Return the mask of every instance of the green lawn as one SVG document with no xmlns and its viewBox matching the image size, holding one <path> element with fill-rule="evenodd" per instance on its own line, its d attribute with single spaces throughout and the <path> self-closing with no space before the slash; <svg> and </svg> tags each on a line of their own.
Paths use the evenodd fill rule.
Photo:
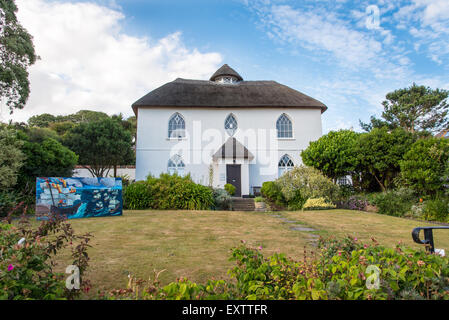
<svg viewBox="0 0 449 320">
<path fill-rule="evenodd" d="M 187 277 L 193 281 L 202 282 L 209 278 L 227 278 L 226 271 L 234 264 L 228 261 L 229 249 L 244 240 L 254 245 L 262 245 L 264 253 L 268 255 L 277 252 L 283 252 L 294 258 L 302 257 L 304 246 L 313 249 L 310 233 L 291 230 L 295 223 L 287 223 L 272 215 L 278 214 L 289 220 L 312 227 L 317 230 L 316 234 L 327 236 L 331 235 L 342 236 L 349 234 L 368 241 L 373 235 L 381 244 L 392 246 L 401 241 L 408 245 L 418 247 L 413 244 L 410 233 L 413 227 L 430 224 L 371 213 L 345 210 L 327 210 L 323 211 L 289 212 L 273 213 L 251 212 L 209 211 L 125 211 L 122 217 L 95 218 L 72 220 L 72 225 L 77 233 L 91 232 L 94 236 L 89 253 L 91 259 L 88 277 L 92 280 L 94 292 L 98 289 L 108 289 L 126 286 L 128 272 L 147 279 L 154 271 L 167 270 L 161 274 L 161 279 L 164 284 L 174 280 L 178 277 Z M 449 231 L 438 231 L 435 238 L 437 248 L 444 248 L 449 253 Z M 69 260 L 64 258 L 59 263 L 60 272 L 68 264 Z"/>
</svg>

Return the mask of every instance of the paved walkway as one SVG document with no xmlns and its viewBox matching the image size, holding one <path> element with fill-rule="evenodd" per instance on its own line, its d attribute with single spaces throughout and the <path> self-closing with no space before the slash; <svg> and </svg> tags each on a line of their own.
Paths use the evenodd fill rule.
<svg viewBox="0 0 449 320">
<path fill-rule="evenodd" d="M 299 221 L 294 220 L 290 220 L 282 216 L 281 214 L 277 213 L 272 213 L 271 216 L 280 220 L 284 223 L 290 225 L 290 229 L 296 231 L 305 233 L 307 237 L 307 240 L 315 247 L 320 236 L 316 234 L 312 233 L 317 231 L 318 230 L 312 228 L 303 226 Z"/>
</svg>

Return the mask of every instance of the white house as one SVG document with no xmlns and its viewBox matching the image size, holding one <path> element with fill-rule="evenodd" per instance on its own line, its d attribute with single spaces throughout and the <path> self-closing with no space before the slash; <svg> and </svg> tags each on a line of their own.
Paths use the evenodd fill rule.
<svg viewBox="0 0 449 320">
<path fill-rule="evenodd" d="M 236 186 L 236 196 L 246 196 L 257 193 L 263 182 L 275 179 L 284 172 L 301 163 L 300 151 L 308 147 L 310 141 L 318 140 L 322 133 L 321 115 L 327 108 L 324 104 L 302 93 L 274 81 L 246 81 L 234 70 L 225 64 L 213 74 L 209 81 L 199 80 L 177 79 L 154 90 L 135 102 L 132 106 L 137 118 L 136 175 L 136 180 L 143 180 L 150 174 L 154 176 L 168 172 L 183 175 L 189 173 L 195 182 L 222 188 L 227 182 Z"/>
</svg>

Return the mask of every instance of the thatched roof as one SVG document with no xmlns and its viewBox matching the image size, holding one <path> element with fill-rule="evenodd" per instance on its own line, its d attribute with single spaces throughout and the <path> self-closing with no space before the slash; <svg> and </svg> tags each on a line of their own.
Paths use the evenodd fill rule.
<svg viewBox="0 0 449 320">
<path fill-rule="evenodd" d="M 217 151 L 212 157 L 214 160 L 221 159 L 241 159 L 241 158 L 250 160 L 250 161 L 254 159 L 254 156 L 246 147 L 233 137 L 230 137 Z"/>
<path fill-rule="evenodd" d="M 225 64 L 221 67 L 211 76 L 210 81 L 215 81 L 216 78 L 222 76 L 233 76 L 235 77 L 240 81 L 244 80 L 243 79 L 236 71 L 226 64 Z"/>
<path fill-rule="evenodd" d="M 237 108 L 241 107 L 248 108 L 272 107 L 287 108 L 318 108 L 323 112 L 328 109 L 323 103 L 291 88 L 273 81 L 242 81 L 232 84 L 224 84 L 211 81 L 183 79 L 179 78 L 152 91 L 137 101 L 132 106 L 136 115 L 139 107 L 205 107 L 228 108 Z"/>
</svg>

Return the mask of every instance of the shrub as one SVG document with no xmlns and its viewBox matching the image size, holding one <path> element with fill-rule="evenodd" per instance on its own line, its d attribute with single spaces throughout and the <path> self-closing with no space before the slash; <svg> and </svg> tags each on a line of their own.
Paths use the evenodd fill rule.
<svg viewBox="0 0 449 320">
<path fill-rule="evenodd" d="M 228 183 L 224 185 L 224 189 L 227 191 L 230 196 L 234 196 L 235 195 L 236 187 L 233 185 Z"/>
<path fill-rule="evenodd" d="M 215 206 L 216 209 L 223 210 L 231 210 L 232 208 L 232 199 L 228 192 L 226 190 L 217 188 L 213 190 L 213 194 Z"/>
<path fill-rule="evenodd" d="M 86 250 L 89 246 L 90 234 L 76 235 L 70 224 L 66 222 L 65 217 L 55 216 L 47 221 L 43 221 L 37 229 L 33 228 L 26 220 L 22 219 L 18 224 L 14 226 L 0 222 L 0 246 L 1 250 L 0 269 L 0 300 L 37 299 L 71 299 L 80 295 L 81 290 L 88 291 L 90 286 L 89 281 L 83 277 L 90 261 Z M 80 289 L 67 290 L 65 286 L 67 274 L 53 272 L 53 267 L 61 252 L 66 256 L 68 251 L 72 260 L 71 264 L 79 267 L 80 277 Z"/>
<path fill-rule="evenodd" d="M 170 209 L 198 210 L 206 210 L 214 207 L 214 199 L 212 190 L 205 186 L 193 182 L 189 175 L 182 177 L 177 175 L 161 174 L 159 178 L 155 178 L 150 176 L 144 181 L 140 181 L 132 184 L 125 188 L 124 193 L 124 204 L 125 208 L 134 210 L 141 209 L 155 209 L 166 210 Z"/>
<path fill-rule="evenodd" d="M 425 220 L 433 221 L 446 222 L 448 218 L 448 211 L 449 207 L 447 199 L 443 199 L 437 198 L 436 199 L 430 200 L 425 201 L 423 207 L 423 216 Z"/>
<path fill-rule="evenodd" d="M 331 209 L 336 208 L 336 205 L 333 204 L 328 202 L 323 198 L 309 198 L 305 203 L 303 207 L 303 210 L 318 210 Z"/>
<path fill-rule="evenodd" d="M 302 199 L 314 198 L 318 198 L 322 197 L 330 201 L 335 200 L 338 195 L 339 190 L 339 186 L 333 183 L 332 180 L 323 175 L 320 171 L 311 167 L 299 166 L 281 176 L 276 182 L 279 185 L 283 195 L 289 204 L 298 195 L 297 191 L 299 191 Z"/>
<path fill-rule="evenodd" d="M 207 299 L 290 300 L 294 299 L 307 300 L 394 300 L 415 299 L 444 300 L 449 299 L 449 258 L 410 249 L 400 244 L 395 248 L 387 248 L 379 245 L 374 239 L 371 245 L 361 243 L 355 239 L 350 237 L 341 240 L 333 239 L 320 239 L 318 250 L 298 261 L 291 259 L 281 252 L 265 258 L 260 248 L 252 248 L 244 244 L 232 249 L 230 260 L 235 261 L 237 265 L 227 273 L 236 281 L 210 280 L 204 285 L 193 283 L 185 279 L 180 279 L 162 288 L 156 274 L 152 280 L 134 280 L 131 276 L 127 289 L 110 291 L 110 298 L 125 299 L 133 298 L 156 299 Z M 369 268 L 378 269 L 378 277 L 373 276 Z M 378 287 L 368 288 L 367 284 L 373 284 L 378 280 Z"/>
<path fill-rule="evenodd" d="M 256 203 L 260 202 L 264 202 L 263 197 L 259 196 L 254 198 L 254 202 L 258 202 Z"/>
<path fill-rule="evenodd" d="M 422 194 L 434 194 L 443 189 L 444 180 L 440 178 L 443 177 L 449 157 L 449 139 L 433 138 L 428 138 L 426 139 L 421 139 L 414 143 L 407 153 L 405 154 L 403 159 L 400 163 L 402 177 L 406 184 L 416 191 Z"/>
<path fill-rule="evenodd" d="M 378 213 L 383 214 L 395 216 L 402 216 L 407 213 L 410 212 L 411 208 L 416 201 L 416 199 L 412 190 L 404 188 L 400 188 L 402 189 L 392 191 L 388 191 L 372 195 L 372 202 L 378 209 Z"/>
<path fill-rule="evenodd" d="M 367 199 L 362 195 L 352 195 L 345 199 L 337 201 L 336 204 L 338 208 L 345 209 L 354 210 L 358 210 L 362 211 L 366 209 L 366 208 L 369 203 Z"/>
<path fill-rule="evenodd" d="M 286 205 L 286 201 L 282 193 L 281 189 L 277 183 L 273 181 L 267 181 L 262 184 L 261 193 L 268 201 L 272 203 L 282 207 Z"/>
<path fill-rule="evenodd" d="M 291 197 L 288 201 L 288 209 L 291 210 L 300 210 L 303 208 L 304 204 L 306 201 L 307 200 L 303 198 L 299 190 L 295 190 L 294 193 L 293 197 Z"/>
<path fill-rule="evenodd" d="M 143 181 L 138 181 L 123 188 L 123 196 L 124 208 L 132 210 L 138 210 L 151 208 L 153 199 L 150 187 L 147 182 Z"/>
</svg>

